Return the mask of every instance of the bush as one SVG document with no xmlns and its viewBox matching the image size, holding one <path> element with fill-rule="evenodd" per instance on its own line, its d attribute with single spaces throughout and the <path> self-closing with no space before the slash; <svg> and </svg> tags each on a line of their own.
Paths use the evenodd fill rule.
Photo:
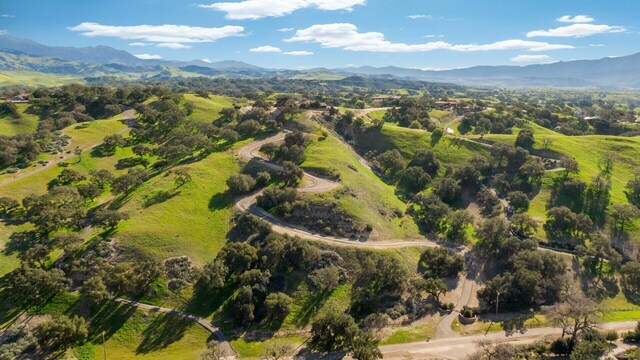
<svg viewBox="0 0 640 360">
<path fill-rule="evenodd" d="M 619 337 L 618 332 L 614 330 L 610 330 L 612 331 L 608 331 L 605 335 L 605 339 L 610 342 L 612 342 L 616 341 Z"/>
<path fill-rule="evenodd" d="M 563 356 L 567 355 L 571 353 L 573 347 L 573 343 L 570 338 L 558 338 L 551 343 L 550 349 L 553 353 L 558 355 Z"/>
<path fill-rule="evenodd" d="M 255 180 L 256 180 L 256 184 L 257 186 L 262 187 L 266 186 L 271 180 L 271 176 L 268 172 L 264 171 L 262 171 L 257 173 Z"/>
<path fill-rule="evenodd" d="M 252 190 L 256 185 L 256 180 L 252 176 L 245 174 L 239 174 L 237 175 L 233 175 L 226 181 L 227 185 L 232 193 L 237 194 L 243 194 L 248 192 Z"/>
</svg>

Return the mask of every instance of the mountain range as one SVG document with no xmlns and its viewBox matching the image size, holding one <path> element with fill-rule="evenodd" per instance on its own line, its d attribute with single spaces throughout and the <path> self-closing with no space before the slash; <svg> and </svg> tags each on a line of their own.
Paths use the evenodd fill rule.
<svg viewBox="0 0 640 360">
<path fill-rule="evenodd" d="M 239 77 L 250 78 L 273 77 L 326 80 L 331 80 L 352 75 L 380 76 L 436 82 L 446 82 L 464 85 L 512 87 L 581 87 L 640 90 L 640 53 L 627 56 L 602 58 L 597 60 L 580 60 L 521 66 L 478 66 L 467 68 L 437 71 L 395 67 L 374 67 L 368 66 L 332 69 L 286 70 L 268 69 L 237 61 L 230 60 L 215 62 L 207 62 L 200 60 L 189 61 L 149 60 L 141 59 L 125 51 L 106 46 L 85 47 L 81 48 L 69 47 L 47 46 L 28 39 L 22 39 L 8 35 L 0 35 L 0 70 L 17 70 L 85 76 L 101 76 L 128 73 L 140 74 L 158 72 L 168 77 L 200 76 L 215 77 Z"/>
</svg>

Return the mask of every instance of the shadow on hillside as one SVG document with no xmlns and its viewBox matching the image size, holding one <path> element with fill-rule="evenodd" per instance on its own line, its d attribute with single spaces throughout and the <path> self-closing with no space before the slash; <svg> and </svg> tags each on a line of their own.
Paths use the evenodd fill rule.
<svg viewBox="0 0 640 360">
<path fill-rule="evenodd" d="M 136 308 L 123 304 L 115 302 L 108 302 L 95 312 L 91 318 L 89 327 L 90 331 L 88 339 L 97 344 L 102 344 L 103 335 L 105 340 L 107 340 L 117 332 L 136 312 Z"/>
<path fill-rule="evenodd" d="M 3 254 L 10 255 L 17 254 L 18 258 L 22 258 L 26 251 L 30 249 L 36 242 L 38 238 L 37 232 L 33 231 L 23 231 L 12 233 L 9 237 L 2 252 Z"/>
<path fill-rule="evenodd" d="M 143 332 L 143 338 L 136 350 L 136 354 L 145 354 L 165 348 L 175 342 L 180 340 L 184 335 L 187 329 L 191 326 L 199 326 L 194 324 L 193 321 L 168 314 L 159 314 Z"/>
<path fill-rule="evenodd" d="M 225 191 L 223 192 L 219 192 L 213 195 L 210 199 L 208 206 L 209 210 L 219 210 L 224 209 L 230 207 L 233 200 L 233 197 L 229 191 Z"/>
<path fill-rule="evenodd" d="M 158 204 L 165 202 L 178 195 L 182 192 L 173 188 L 169 190 L 159 190 L 152 193 L 146 196 L 145 195 L 143 206 L 145 208 Z"/>
</svg>

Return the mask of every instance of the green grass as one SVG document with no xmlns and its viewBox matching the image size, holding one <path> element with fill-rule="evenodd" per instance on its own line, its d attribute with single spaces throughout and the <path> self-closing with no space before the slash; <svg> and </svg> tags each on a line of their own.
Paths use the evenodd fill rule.
<svg viewBox="0 0 640 360">
<path fill-rule="evenodd" d="M 29 71 L 0 71 L 0 87 L 15 85 L 26 86 L 43 86 L 50 87 L 63 85 L 73 83 L 84 83 L 83 77 L 71 75 L 64 75 L 44 73 Z"/>
<path fill-rule="evenodd" d="M 377 110 L 369 112 L 368 116 L 375 120 L 382 120 L 384 117 L 387 111 L 385 110 Z"/>
<path fill-rule="evenodd" d="M 444 136 L 437 142 L 432 142 L 432 134 L 424 130 L 406 128 L 385 124 L 380 131 L 369 130 L 357 138 L 357 146 L 366 152 L 371 150 L 381 152 L 392 149 L 398 149 L 407 160 L 411 159 L 418 149 L 433 149 L 444 170 L 445 166 L 462 164 L 475 154 L 488 155 L 487 148 L 477 144 Z"/>
<path fill-rule="evenodd" d="M 26 133 L 30 133 L 36 130 L 38 122 L 38 116 L 24 112 L 30 104 L 18 103 L 14 106 L 16 106 L 19 116 L 15 118 L 10 116 L 6 116 L 0 117 L 0 135 L 11 136 Z"/>
<path fill-rule="evenodd" d="M 251 341 L 242 339 L 234 340 L 230 342 L 232 346 L 237 352 L 241 358 L 259 358 L 263 356 L 267 347 L 273 344 L 285 344 L 291 346 L 294 350 L 300 346 L 301 344 L 305 342 L 306 338 L 295 336 L 290 336 L 286 337 L 273 338 L 265 340 Z"/>
<path fill-rule="evenodd" d="M 611 179 L 612 184 L 611 195 L 611 203 L 626 203 L 627 201 L 624 191 L 626 184 L 633 176 L 635 171 L 640 168 L 640 159 L 638 155 L 640 151 L 640 138 L 632 138 L 600 135 L 584 136 L 566 136 L 554 133 L 536 137 L 539 141 L 545 136 L 553 140 L 551 150 L 574 157 L 580 165 L 579 177 L 586 182 L 590 182 L 592 177 L 596 176 L 600 171 L 599 162 L 606 154 L 614 155 L 615 163 Z M 498 135 L 490 134 L 483 137 L 489 140 L 511 143 L 515 141 L 516 135 Z"/>
<path fill-rule="evenodd" d="M 105 326 L 114 325 L 113 333 L 107 331 L 106 340 L 103 347 L 101 333 L 95 333 L 90 342 L 69 351 L 80 360 L 88 359 L 103 359 L 105 349 L 107 359 L 197 359 L 200 352 L 204 350 L 210 333 L 195 323 L 179 319 L 166 314 L 154 314 L 144 315 L 140 310 L 127 317 L 122 324 L 109 324 Z M 115 323 L 123 319 L 114 316 L 111 322 Z"/>
<path fill-rule="evenodd" d="M 118 121 L 117 117 L 109 120 L 98 120 L 90 122 L 88 127 L 84 128 L 73 125 L 64 129 L 63 133 L 71 137 L 70 143 L 67 147 L 67 151 L 71 151 L 77 146 L 84 149 L 94 145 L 100 144 L 105 136 L 117 133 L 127 128 L 122 122 Z M 53 166 L 45 170 L 17 181 L 11 184 L 0 187 L 0 196 L 8 196 L 16 198 L 21 198 L 25 195 L 32 192 L 40 192 L 44 190 L 42 186 L 55 177 L 63 169 L 58 166 Z M 65 161 L 72 166 L 76 165 L 89 167 L 95 166 L 103 160 L 108 158 L 93 158 L 96 162 L 92 165 L 90 151 L 85 151 L 81 156 L 81 162 L 77 156 L 73 156 Z M 35 164 L 14 174 L 5 173 L 0 175 L 0 184 L 24 176 L 39 169 L 43 166 L 39 164 Z M 50 161 L 60 158 L 61 154 L 53 155 L 47 154 L 43 154 L 37 159 Z"/>
<path fill-rule="evenodd" d="M 179 188 L 175 188 L 174 177 L 161 175 L 148 181 L 133 193 L 121 209 L 129 214 L 130 218 L 120 224 L 117 236 L 118 244 L 127 247 L 137 249 L 160 260 L 173 256 L 187 255 L 199 266 L 213 259 L 226 240 L 226 234 L 230 227 L 229 223 L 232 215 L 232 198 L 226 191 L 226 179 L 240 169 L 232 153 L 228 152 L 215 153 L 198 162 L 184 166 L 191 173 L 192 181 Z M 164 192 L 169 195 L 168 200 L 148 206 L 148 200 Z"/>
<path fill-rule="evenodd" d="M 443 110 L 434 109 L 429 111 L 429 116 L 433 119 L 441 120 L 442 119 L 446 117 L 451 115 L 452 113 L 451 111 L 447 111 Z"/>
<path fill-rule="evenodd" d="M 361 220 L 372 225 L 379 238 L 386 240 L 396 238 L 410 238 L 419 236 L 417 227 L 411 218 L 407 216 L 400 218 L 395 217 L 392 212 L 393 209 L 399 209 L 404 212 L 406 206 L 396 196 L 394 187 L 386 184 L 373 173 L 359 162 L 357 156 L 350 147 L 331 136 L 324 140 L 320 141 L 316 140 L 311 143 L 307 150 L 307 158 L 302 167 L 313 172 L 319 169 L 335 169 L 340 175 L 341 189 L 347 189 L 346 194 L 339 195 L 335 200 L 341 209 Z M 312 196 L 332 197 L 331 193 Z M 332 194 L 340 193 L 340 189 Z"/>
<path fill-rule="evenodd" d="M 393 330 L 390 335 L 381 341 L 380 345 L 400 344 L 413 342 L 424 341 L 428 338 L 434 338 L 435 336 L 437 322 L 440 320 L 440 317 L 435 317 L 432 319 L 428 319 L 426 324 L 414 325 Z"/>
<path fill-rule="evenodd" d="M 192 102 L 195 106 L 195 110 L 187 118 L 210 123 L 218 118 L 220 110 L 224 108 L 232 107 L 233 103 L 228 98 L 220 96 L 212 95 L 207 99 L 193 94 L 185 94 L 184 97 L 185 101 Z"/>
</svg>

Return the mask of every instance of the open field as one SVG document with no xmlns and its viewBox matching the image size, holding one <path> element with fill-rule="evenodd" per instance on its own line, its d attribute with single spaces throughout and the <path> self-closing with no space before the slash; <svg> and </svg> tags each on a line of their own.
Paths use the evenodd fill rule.
<svg viewBox="0 0 640 360">
<path fill-rule="evenodd" d="M 199 266 L 213 259 L 218 251 L 225 243 L 232 213 L 232 196 L 226 193 L 226 179 L 240 169 L 231 152 L 215 153 L 200 161 L 185 166 L 190 172 L 192 181 L 179 188 L 175 188 L 174 179 L 170 176 L 159 176 L 150 180 L 131 194 L 121 209 L 130 215 L 130 219 L 121 223 L 116 236 L 117 242 L 124 247 L 136 249 L 159 260 L 172 256 L 187 255 Z"/>
<path fill-rule="evenodd" d="M 441 164 L 441 171 L 449 165 L 457 165 L 463 163 L 475 154 L 488 154 L 487 148 L 471 142 L 467 142 L 453 138 L 445 136 L 438 140 L 432 138 L 432 134 L 424 130 L 399 127 L 391 124 L 385 124 L 380 131 L 370 130 L 357 138 L 357 147 L 364 152 L 373 150 L 379 153 L 392 149 L 398 149 L 407 160 L 411 159 L 417 150 L 422 149 L 433 149 L 437 157 Z"/>
<path fill-rule="evenodd" d="M 192 94 L 184 94 L 184 100 L 191 102 L 195 105 L 195 110 L 187 117 L 195 120 L 210 123 L 218 118 L 221 109 L 234 106 L 233 104 L 228 98 L 211 94 L 208 99 Z"/>
<path fill-rule="evenodd" d="M 19 116 L 16 118 L 9 116 L 0 117 L 0 135 L 11 136 L 19 134 L 32 132 L 36 130 L 38 123 L 38 116 L 24 112 L 30 104 L 20 103 L 15 104 Z"/>
<path fill-rule="evenodd" d="M 0 87 L 13 85 L 30 86 L 56 86 L 73 83 L 83 83 L 84 81 L 81 76 L 67 75 L 63 75 L 26 71 L 5 71 L 0 71 Z"/>
</svg>

